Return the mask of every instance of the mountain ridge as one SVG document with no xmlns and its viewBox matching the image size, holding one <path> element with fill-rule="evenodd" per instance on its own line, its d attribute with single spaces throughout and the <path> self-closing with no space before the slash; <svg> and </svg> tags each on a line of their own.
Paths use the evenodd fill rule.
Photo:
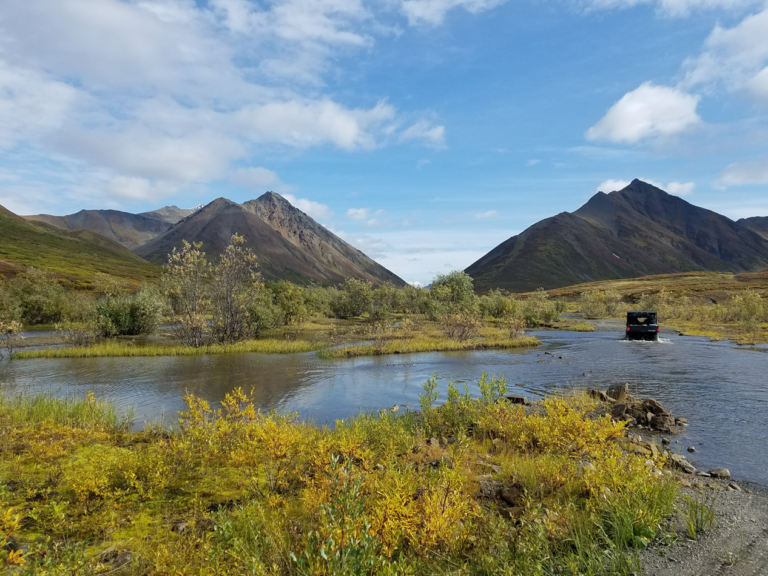
<svg viewBox="0 0 768 576">
<path fill-rule="evenodd" d="M 541 287 L 548 289 L 594 281 L 704 270 L 731 272 L 753 272 L 768 267 L 768 240 L 753 230 L 712 211 L 695 206 L 680 198 L 639 180 L 635 180 L 623 189 L 609 193 L 599 192 L 573 213 L 564 212 L 536 223 L 517 235 L 503 242 L 466 269 L 480 292 L 500 287 L 515 292 L 529 291 Z"/>
</svg>

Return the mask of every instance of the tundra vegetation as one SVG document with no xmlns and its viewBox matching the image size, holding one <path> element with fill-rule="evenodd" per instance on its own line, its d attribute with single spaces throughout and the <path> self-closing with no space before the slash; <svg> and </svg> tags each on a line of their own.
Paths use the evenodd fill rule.
<svg viewBox="0 0 768 576">
<path fill-rule="evenodd" d="M 537 339 L 525 336 L 525 329 L 555 320 L 565 308 L 564 302 L 550 300 L 543 290 L 522 301 L 497 291 L 478 297 L 467 274 L 457 271 L 437 276 L 428 290 L 408 285 L 399 289 L 388 282 L 377 287 L 363 280 L 349 279 L 340 287 L 300 286 L 287 281 L 263 282 L 258 271 L 258 261 L 237 234 L 215 264 L 209 261 L 201 245 L 185 243 L 170 255 L 159 282 L 132 291 L 104 276 L 96 278 L 87 291 L 64 287 L 53 275 L 33 269 L 1 283 L 0 320 L 7 322 L 53 326 L 66 347 L 16 352 L 13 358 L 166 355 L 237 352 L 287 353 L 323 349 L 322 355 L 328 358 L 427 351 L 525 347 L 539 345 Z"/>
<path fill-rule="evenodd" d="M 628 309 L 657 311 L 659 323 L 688 335 L 706 336 L 712 339 L 732 339 L 741 344 L 768 342 L 768 273 L 738 275 L 718 273 L 690 273 L 675 275 L 668 275 L 631 280 L 607 281 L 561 289 L 553 292 L 562 298 L 573 301 L 573 310 L 582 312 L 586 318 L 624 318 Z"/>
<path fill-rule="evenodd" d="M 587 395 L 552 396 L 530 407 L 508 402 L 506 381 L 482 375 L 477 398 L 451 384 L 443 403 L 434 377 L 424 384 L 420 412 L 365 414 L 321 428 L 299 421 L 294 415 L 258 412 L 248 393 L 235 389 L 215 408 L 194 395 L 185 396 L 186 408 L 172 432 L 151 426 L 138 433 L 128 433 L 130 422 L 118 416 L 110 403 L 89 394 L 83 399 L 40 396 L 0 397 L 0 566 L 18 574 L 43 576 L 116 574 L 164 576 L 235 574 L 315 575 L 409 574 L 610 575 L 639 573 L 637 552 L 664 535 L 665 518 L 672 513 L 676 490 L 672 475 L 661 472 L 665 456 L 628 450 L 624 423 L 616 423 Z"/>
</svg>

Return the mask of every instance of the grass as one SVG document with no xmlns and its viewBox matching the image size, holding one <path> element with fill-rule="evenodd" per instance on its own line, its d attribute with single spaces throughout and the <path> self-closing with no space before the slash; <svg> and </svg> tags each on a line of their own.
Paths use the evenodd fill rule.
<svg viewBox="0 0 768 576">
<path fill-rule="evenodd" d="M 136 345 L 131 342 L 122 342 L 108 341 L 85 347 L 55 348 L 14 353 L 12 359 L 63 358 L 131 357 L 164 356 L 188 356 L 218 354 L 252 353 L 275 354 L 286 354 L 308 352 L 321 349 L 324 344 L 297 340 L 263 339 L 265 340 L 251 340 L 229 345 L 221 345 L 217 344 L 199 348 L 177 345 Z"/>
<path fill-rule="evenodd" d="M 129 250 L 98 235 L 87 231 L 66 231 L 41 223 L 31 223 L 0 207 L 0 263 L 7 263 L 12 266 L 0 267 L 0 273 L 12 275 L 21 271 L 26 267 L 45 269 L 64 277 L 80 280 L 92 278 L 97 272 L 136 281 L 143 281 L 159 277 L 161 268 L 138 257 Z"/>
<path fill-rule="evenodd" d="M 528 348 L 538 346 L 542 343 L 534 337 L 505 338 L 496 336 L 462 341 L 448 339 L 440 336 L 421 335 L 409 338 L 393 339 L 368 345 L 350 345 L 329 349 L 321 350 L 318 355 L 325 359 L 398 354 L 405 354 L 427 352 L 463 351 L 498 349 Z"/>
<path fill-rule="evenodd" d="M 715 522 L 715 513 L 707 500 L 703 498 L 699 499 L 691 497 L 686 497 L 685 502 L 684 520 L 688 535 L 691 540 L 697 540 L 699 534 L 705 532 L 713 527 Z"/>
<path fill-rule="evenodd" d="M 164 576 L 246 574 L 303 575 L 376 575 L 507 574 L 511 576 L 562 574 L 627 574 L 636 568 L 637 552 L 662 532 L 662 520 L 671 514 L 676 488 L 671 478 L 657 476 L 646 463 L 647 456 L 622 451 L 625 425 L 589 416 L 597 404 L 583 395 L 548 398 L 533 410 L 499 400 L 507 393 L 506 381 L 484 375 L 480 382 L 481 397 L 474 398 L 449 384 L 448 400 L 440 406 L 434 378 L 425 383 L 421 413 L 360 415 L 338 423 L 334 429 L 314 427 L 285 414 L 257 412 L 247 394 L 235 389 L 216 410 L 194 395 L 185 396 L 188 409 L 179 415 L 179 426 L 171 432 L 152 430 L 131 434 L 117 424 L 107 405 L 86 397 L 83 401 L 0 397 L 0 536 L 22 547 L 21 555 L 0 550 L 0 571 L 8 567 L 23 575 L 119 574 Z"/>
</svg>

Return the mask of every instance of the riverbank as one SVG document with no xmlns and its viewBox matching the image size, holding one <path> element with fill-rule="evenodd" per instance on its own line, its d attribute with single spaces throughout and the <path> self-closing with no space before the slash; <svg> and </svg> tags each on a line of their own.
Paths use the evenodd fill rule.
<svg viewBox="0 0 768 576">
<path fill-rule="evenodd" d="M 110 415 L 109 404 L 91 396 L 65 404 L 26 397 L 0 398 L 0 468 L 4 549 L 0 562 L 14 562 L 21 574 L 119 573 L 132 574 L 431 574 L 455 572 L 459 565 L 468 573 L 540 574 L 556 572 L 627 573 L 638 570 L 636 552 L 663 534 L 664 519 L 671 514 L 676 491 L 673 476 L 662 471 L 663 457 L 627 451 L 624 425 L 601 415 L 600 404 L 584 395 L 551 397 L 528 407 L 506 399 L 506 382 L 483 376 L 478 399 L 449 386 L 448 401 L 439 407 L 435 380 L 425 382 L 420 413 L 388 410 L 378 417 L 363 415 L 337 424 L 335 429 L 313 427 L 286 415 L 257 413 L 247 395 L 235 389 L 215 411 L 197 397 L 189 396 L 177 430 L 171 433 L 152 428 L 131 435 L 124 424 Z"/>
</svg>

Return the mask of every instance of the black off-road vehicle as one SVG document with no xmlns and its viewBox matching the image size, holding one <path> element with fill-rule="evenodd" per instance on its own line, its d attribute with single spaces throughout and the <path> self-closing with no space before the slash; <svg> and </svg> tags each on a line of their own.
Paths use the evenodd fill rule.
<svg viewBox="0 0 768 576">
<path fill-rule="evenodd" d="M 626 334 L 626 340 L 633 340 L 658 341 L 659 331 L 659 327 L 657 323 L 657 312 L 653 311 L 627 311 Z"/>
</svg>

